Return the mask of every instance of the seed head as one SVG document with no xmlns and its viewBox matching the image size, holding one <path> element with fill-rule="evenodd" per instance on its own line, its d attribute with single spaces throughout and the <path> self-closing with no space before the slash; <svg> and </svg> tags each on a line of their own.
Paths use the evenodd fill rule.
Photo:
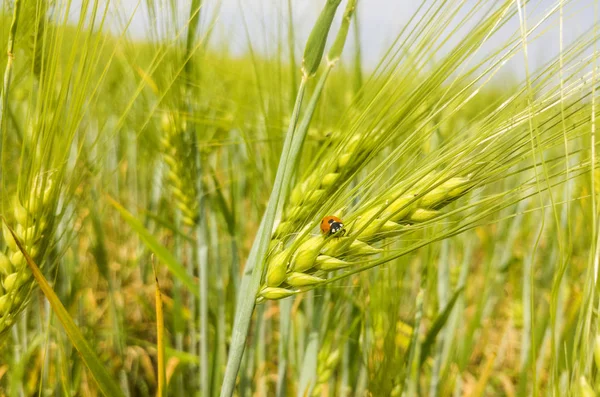
<svg viewBox="0 0 600 397">
<path fill-rule="evenodd" d="M 276 287 L 280 285 L 285 279 L 288 265 L 288 260 L 290 253 L 286 251 L 281 250 L 272 256 L 268 263 L 266 280 L 269 287 Z"/>
<path fill-rule="evenodd" d="M 0 252 L 0 274 L 8 275 L 9 274 L 13 272 L 13 267 L 9 259 L 4 253 Z"/>
<path fill-rule="evenodd" d="M 265 287 L 259 292 L 259 296 L 261 296 L 267 299 L 276 300 L 288 297 L 295 294 L 295 291 L 283 288 L 273 287 Z"/>
<path fill-rule="evenodd" d="M 6 224 L 2 223 L 2 230 L 4 239 L 7 245 L 11 251 L 17 251 L 18 247 L 15 241 Z"/>
<path fill-rule="evenodd" d="M 299 272 L 304 272 L 310 269 L 315 265 L 315 261 L 326 241 L 325 237 L 321 236 L 316 236 L 310 238 L 299 246 L 292 262 L 292 270 Z"/>
<path fill-rule="evenodd" d="M 295 272 L 291 272 L 286 279 L 286 283 L 294 287 L 315 286 L 313 285 L 319 284 L 325 281 L 324 279 L 311 275 L 305 273 Z"/>
<path fill-rule="evenodd" d="M 410 221 L 415 222 L 425 222 L 430 220 L 434 218 L 440 214 L 441 213 L 440 211 L 423 209 L 424 208 L 417 208 L 410 216 Z"/>
<path fill-rule="evenodd" d="M 315 267 L 320 270 L 327 271 L 331 271 L 340 269 L 345 268 L 351 265 L 351 263 L 342 260 L 337 258 L 325 255 L 319 255 L 316 259 Z"/>
<path fill-rule="evenodd" d="M 29 216 L 28 212 L 20 203 L 18 199 L 15 199 L 14 202 L 13 206 L 14 210 L 15 218 L 20 225 L 27 225 L 29 220 Z"/>
</svg>

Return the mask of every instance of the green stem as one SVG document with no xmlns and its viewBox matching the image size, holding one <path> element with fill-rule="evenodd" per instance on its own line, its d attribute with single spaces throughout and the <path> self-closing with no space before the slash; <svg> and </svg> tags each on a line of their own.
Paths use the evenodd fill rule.
<svg viewBox="0 0 600 397">
<path fill-rule="evenodd" d="M 192 0 L 190 6 L 190 18 L 189 22 L 187 35 L 186 40 L 186 56 L 185 73 L 188 80 L 192 73 L 193 63 L 191 57 L 193 54 L 195 46 L 194 43 L 198 28 L 200 16 L 201 0 Z"/>
<path fill-rule="evenodd" d="M 230 351 L 223 384 L 221 391 L 221 397 L 232 396 L 244 350 L 248 331 L 262 277 L 266 268 L 265 261 L 277 209 L 282 205 L 289 187 L 295 168 L 308 128 L 328 75 L 336 61 L 329 62 L 325 72 L 319 81 L 300 126 L 296 129 L 305 89 L 309 76 L 315 73 L 320 63 L 332 19 L 341 0 L 328 0 L 307 42 L 303 60 L 303 77 L 300 84 L 278 167 L 274 185 L 267 207 L 249 256 L 242 282 L 234 324 Z M 344 47 L 341 37 L 334 46 L 338 52 Z"/>
<path fill-rule="evenodd" d="M 205 236 L 202 230 L 202 224 L 197 225 L 196 236 L 200 239 L 195 245 L 194 249 L 199 270 L 200 303 L 199 307 L 200 325 L 200 385 L 202 392 L 202 396 L 209 396 L 210 386 L 208 351 L 208 316 L 209 318 L 208 307 L 208 248 L 205 242 Z"/>
<path fill-rule="evenodd" d="M 309 396 L 311 395 L 316 384 L 317 378 L 318 352 L 320 348 L 319 333 L 322 321 L 322 316 L 324 313 L 323 300 L 321 299 L 314 300 L 314 296 L 313 294 L 314 309 L 312 317 L 311 327 L 306 348 L 303 355 L 302 367 L 300 371 L 299 386 L 297 390 L 297 397 Z"/>
<path fill-rule="evenodd" d="M 292 0 L 288 0 L 288 43 L 290 58 L 291 87 L 292 96 L 290 97 L 295 97 L 297 84 L 297 63 L 295 53 L 295 35 L 293 21 Z"/>
<path fill-rule="evenodd" d="M 354 41 L 355 45 L 354 60 L 354 88 L 356 93 L 358 93 L 362 87 L 363 81 L 361 62 L 362 56 L 360 40 L 360 29 L 358 19 L 358 13 L 359 12 L 355 11 L 353 16 L 354 22 Z"/>
<path fill-rule="evenodd" d="M 420 352 L 419 331 L 424 310 L 425 293 L 427 288 L 428 274 L 428 265 L 425 264 L 422 271 L 420 288 L 416 298 L 416 305 L 415 322 L 413 328 L 413 333 L 411 339 L 406 369 L 406 376 L 404 384 L 404 391 L 408 397 L 409 396 L 419 395 L 418 390 L 419 360 L 414 360 Z"/>
<path fill-rule="evenodd" d="M 276 391 L 276 397 L 282 397 L 287 394 L 286 385 L 286 375 L 288 362 L 289 340 L 291 321 L 292 299 L 284 299 L 279 302 L 280 318 L 280 338 L 278 348 L 278 357 L 279 355 Z"/>
<path fill-rule="evenodd" d="M 291 156 L 291 148 L 303 98 L 307 79 L 303 78 L 300 85 L 290 123 L 285 139 L 281 157 L 278 168 L 273 189 L 262 221 L 248 259 L 242 282 L 234 324 L 230 350 L 220 397 L 225 397 L 233 395 L 236 380 L 245 347 L 246 339 L 252 315 L 254 310 L 255 300 L 265 268 L 265 260 L 277 209 L 284 197 L 281 193 L 286 191 L 291 180 L 284 178 L 286 168 L 293 165 L 296 159 Z M 298 149 L 295 153 L 299 153 Z"/>
<path fill-rule="evenodd" d="M 3 86 L 1 94 L 0 109 L 0 126 L 1 124 L 0 133 L 0 179 L 2 179 L 2 164 L 1 157 L 3 140 L 5 139 L 5 132 L 7 131 L 8 121 L 4 110 L 8 108 L 8 96 L 12 74 L 14 58 L 13 51 L 14 53 L 14 45 L 15 37 L 18 25 L 18 21 L 21 5 L 21 0 L 15 0 L 14 4 L 13 15 L 9 32 L 7 51 L 7 62 L 4 75 Z"/>
<path fill-rule="evenodd" d="M 195 262 L 199 272 L 199 328 L 200 333 L 199 348 L 200 363 L 199 369 L 201 396 L 210 396 L 211 385 L 209 373 L 208 342 L 208 251 L 206 239 L 206 217 L 203 212 L 204 202 L 200 199 L 199 208 L 199 219 L 194 229 L 195 241 L 192 248 L 194 250 Z M 187 111 L 193 115 L 192 99 L 194 87 L 191 83 L 194 70 L 194 63 L 192 59 L 196 47 L 195 42 L 199 24 L 202 0 L 191 0 L 189 14 L 190 16 L 186 41 L 185 62 L 184 73 L 186 80 L 185 88 L 186 92 Z M 192 124 L 189 132 L 192 136 L 194 145 L 197 149 L 194 161 L 196 175 L 196 190 L 201 198 L 202 186 L 202 166 L 201 155 L 198 149 L 198 141 L 196 125 Z"/>
<path fill-rule="evenodd" d="M 290 157 L 295 159 L 294 162 L 299 159 L 299 153 L 302 147 L 302 145 L 319 100 L 330 72 L 335 63 L 329 63 L 323 74 L 319 80 L 313 94 L 310 99 L 305 112 L 295 133 L 293 139 L 291 146 Z M 293 174 L 297 167 L 291 166 L 285 168 L 284 180 L 290 180 L 293 178 Z"/>
</svg>

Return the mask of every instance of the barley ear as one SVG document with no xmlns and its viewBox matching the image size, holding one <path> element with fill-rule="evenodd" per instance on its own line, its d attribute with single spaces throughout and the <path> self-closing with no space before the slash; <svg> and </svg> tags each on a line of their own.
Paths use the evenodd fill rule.
<svg viewBox="0 0 600 397">
<path fill-rule="evenodd" d="M 339 349 L 332 350 L 331 342 L 325 344 L 320 350 L 317 356 L 317 379 L 311 395 L 315 397 L 322 395 L 324 386 L 328 383 L 340 361 L 341 357 L 341 353 Z"/>
<path fill-rule="evenodd" d="M 341 25 L 335 40 L 329 51 L 327 57 L 328 63 L 333 64 L 339 59 L 343 50 L 347 36 L 349 28 L 350 23 L 356 7 L 357 0 L 349 0 L 345 9 Z"/>
<path fill-rule="evenodd" d="M 399 235 L 409 230 L 412 224 L 430 221 L 442 215 L 441 208 L 465 194 L 471 189 L 472 183 L 469 178 L 457 177 L 451 178 L 435 186 L 435 178 L 440 178 L 440 174 L 431 173 L 421 179 L 417 185 L 408 190 L 403 183 L 391 189 L 390 199 L 382 201 L 367 202 L 357 209 L 355 219 L 347 223 L 347 234 L 343 236 L 335 236 L 329 237 L 321 235 L 311 236 L 304 233 L 299 234 L 301 241 L 292 243 L 283 251 L 272 256 L 268 263 L 269 270 L 264 288 L 283 286 L 290 286 L 298 289 L 295 293 L 317 287 L 327 281 L 325 277 L 328 272 L 347 268 L 363 261 L 367 257 L 383 252 L 383 248 L 378 248 L 375 244 L 383 239 Z M 271 293 L 262 293 L 258 296 L 257 302 L 272 296 L 280 296 L 281 290 L 275 295 Z M 311 211 L 310 206 L 302 202 L 294 211 Z M 283 240 L 272 238 L 271 244 L 281 250 Z M 286 228 L 293 232 L 292 226 L 297 221 L 287 220 Z M 296 186 L 304 190 L 306 182 Z M 282 280 L 283 269 L 288 269 L 284 279 Z M 319 181 L 311 176 L 307 180 Z"/>
<path fill-rule="evenodd" d="M 13 211 L 16 221 L 14 236 L 3 217 L 2 228 L 2 235 L 7 247 L 7 252 L 0 252 L 0 284 L 4 287 L 0 291 L 0 337 L 10 329 L 18 314 L 26 307 L 31 291 L 35 285 L 32 274 L 26 264 L 25 258 L 18 246 L 15 236 L 20 240 L 23 246 L 34 260 L 43 265 L 42 256 L 49 244 L 48 237 L 52 233 L 49 229 L 48 209 L 52 208 L 52 204 L 55 185 L 50 178 L 41 178 L 42 173 L 34 178 L 27 200 L 28 208 L 24 207 L 16 196 L 13 202 Z"/>
<path fill-rule="evenodd" d="M 189 152 L 190 140 L 185 131 L 185 120 L 180 120 L 172 114 L 164 113 L 160 121 L 161 129 L 163 130 L 162 145 L 163 158 L 165 162 L 169 167 L 169 171 L 166 173 L 169 187 L 174 197 L 176 206 L 181 212 L 181 218 L 183 223 L 190 228 L 195 226 L 199 219 L 197 199 L 198 194 L 195 182 L 195 173 L 194 162 Z"/>
<path fill-rule="evenodd" d="M 305 49 L 302 62 L 302 72 L 305 78 L 313 76 L 317 71 L 323 56 L 328 34 L 334 17 L 341 0 L 327 0 L 325 6 L 321 12 L 308 38 Z"/>
</svg>

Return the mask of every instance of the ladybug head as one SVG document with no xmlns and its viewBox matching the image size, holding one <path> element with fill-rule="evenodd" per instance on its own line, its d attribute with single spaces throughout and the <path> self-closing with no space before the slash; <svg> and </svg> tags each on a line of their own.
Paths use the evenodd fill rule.
<svg viewBox="0 0 600 397">
<path fill-rule="evenodd" d="M 343 230 L 344 226 L 343 223 L 332 220 L 329 220 L 330 227 L 330 231 L 329 234 L 334 234 L 342 230 Z"/>
</svg>

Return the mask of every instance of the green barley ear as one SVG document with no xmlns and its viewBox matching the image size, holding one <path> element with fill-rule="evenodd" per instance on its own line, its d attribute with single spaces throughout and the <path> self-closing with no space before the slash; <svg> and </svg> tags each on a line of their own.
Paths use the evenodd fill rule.
<svg viewBox="0 0 600 397">
<path fill-rule="evenodd" d="M 317 357 L 317 379 L 311 395 L 315 397 L 322 395 L 324 386 L 328 383 L 340 361 L 341 357 L 341 351 L 337 348 L 332 350 L 331 342 L 324 344 L 320 350 Z"/>
<path fill-rule="evenodd" d="M 328 34 L 337 9 L 342 0 L 327 0 L 325 6 L 321 12 L 316 23 L 313 28 L 308 38 L 303 57 L 302 64 L 302 72 L 305 78 L 313 76 L 317 71 L 323 56 Z"/>
<path fill-rule="evenodd" d="M 293 295 L 297 289 L 305 290 L 314 288 L 324 283 L 329 272 L 347 269 L 383 252 L 376 244 L 382 240 L 398 236 L 410 229 L 410 225 L 431 221 L 443 214 L 442 208 L 467 193 L 472 187 L 471 179 L 464 177 L 452 177 L 435 185 L 436 178 L 442 178 L 437 173 L 431 173 L 421 179 L 418 185 L 408 188 L 402 182 L 390 190 L 388 198 L 384 201 L 367 201 L 354 210 L 354 214 L 348 214 L 348 219 L 345 223 L 347 231 L 345 236 L 334 236 L 330 237 L 300 233 L 298 239 L 292 243 L 284 250 L 282 241 L 274 239 L 280 251 L 269 258 L 266 283 L 257 297 L 257 301 Z M 275 292 L 266 288 L 281 287 L 285 290 Z M 287 269 L 286 273 L 282 275 L 283 269 Z M 287 262 L 292 257 L 291 263 Z"/>
<path fill-rule="evenodd" d="M 375 131 L 364 136 L 356 133 L 341 146 L 342 153 L 336 156 L 326 156 L 324 162 L 315 170 L 294 186 L 292 190 L 288 207 L 284 212 L 282 221 L 273 234 L 273 238 L 287 240 L 292 233 L 302 227 L 304 221 L 312 216 L 316 209 L 320 208 L 324 205 L 331 193 L 335 192 L 338 187 L 345 182 L 373 151 L 374 147 L 372 143 L 379 134 Z"/>
<path fill-rule="evenodd" d="M 173 113 L 163 113 L 160 124 L 164 135 L 161 139 L 163 156 L 165 162 L 169 168 L 167 175 L 168 185 L 173 195 L 176 206 L 181 211 L 183 223 L 189 227 L 195 226 L 198 221 L 198 194 L 195 181 L 196 175 L 194 164 L 194 153 L 192 149 L 194 146 L 191 140 L 189 133 L 186 133 L 186 121 L 182 120 Z"/>
<path fill-rule="evenodd" d="M 18 199 L 13 200 L 14 222 L 12 226 L 25 248 L 34 260 L 42 266 L 44 265 L 43 257 L 50 246 L 53 233 L 51 229 L 53 209 L 56 202 L 56 183 L 49 177 L 39 173 L 33 179 L 27 199 L 22 202 Z M 0 296 L 0 337 L 4 336 L 14 323 L 17 316 L 26 306 L 35 282 L 23 255 L 19 249 L 13 236 L 5 222 L 2 222 L 2 235 L 7 248 L 6 252 L 0 252 L 0 284 L 2 288 Z"/>
<path fill-rule="evenodd" d="M 357 0 L 349 0 L 345 9 L 341 25 L 335 40 L 329 51 L 327 57 L 328 63 L 335 63 L 340 57 L 342 53 L 346 40 L 348 32 L 352 17 L 354 13 L 356 6 Z"/>
</svg>

